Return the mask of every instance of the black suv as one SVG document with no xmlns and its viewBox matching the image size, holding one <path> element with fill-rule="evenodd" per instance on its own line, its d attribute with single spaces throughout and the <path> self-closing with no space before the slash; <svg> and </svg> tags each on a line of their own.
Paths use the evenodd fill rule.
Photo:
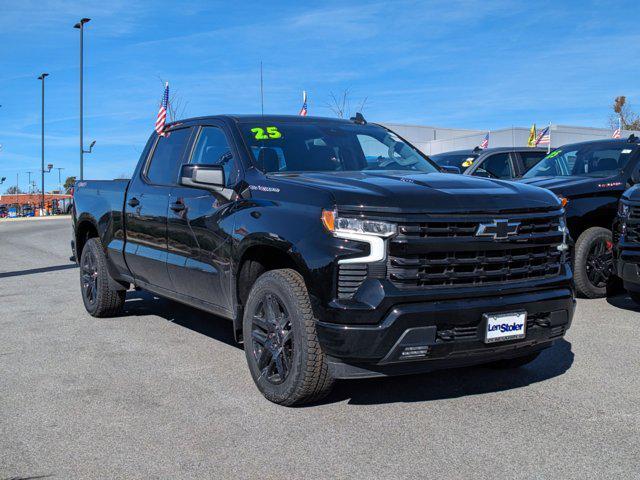
<svg viewBox="0 0 640 480">
<path fill-rule="evenodd" d="M 640 147 L 637 137 L 632 135 L 627 139 L 613 139 L 593 141 L 565 145 L 553 151 L 539 163 L 525 174 L 521 182 L 550 189 L 562 199 L 567 213 L 567 224 L 575 245 L 573 249 L 574 273 L 575 284 L 578 292 L 588 298 L 604 297 L 615 270 L 613 260 L 612 224 L 616 216 L 619 201 L 624 191 L 637 181 L 640 156 Z"/>
<path fill-rule="evenodd" d="M 429 156 L 433 161 L 442 167 L 457 168 L 459 172 L 470 175 L 507 180 L 518 179 L 547 155 L 547 149 L 524 147 L 502 147 L 483 149 L 477 147 L 473 149 L 452 151 Z"/>
</svg>

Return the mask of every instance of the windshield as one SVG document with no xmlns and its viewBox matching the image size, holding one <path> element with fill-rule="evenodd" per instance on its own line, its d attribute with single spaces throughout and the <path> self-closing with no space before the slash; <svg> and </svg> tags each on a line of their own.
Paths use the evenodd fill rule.
<svg viewBox="0 0 640 480">
<path fill-rule="evenodd" d="M 546 176 L 583 176 L 599 178 L 604 178 L 618 174 L 626 165 L 634 150 L 625 144 L 616 145 L 606 144 L 600 145 L 591 143 L 582 145 L 568 145 L 554 151 L 548 155 L 524 175 L 524 178 L 530 178 Z"/>
<path fill-rule="evenodd" d="M 344 123 L 323 123 L 301 122 L 289 123 L 271 122 L 267 120 L 263 124 L 241 123 L 240 128 L 243 136 L 253 155 L 256 166 L 265 172 L 342 171 L 374 171 L 405 170 L 423 172 L 438 172 L 438 168 L 416 149 L 383 127 L 372 125 L 360 125 Z"/>
<path fill-rule="evenodd" d="M 451 166 L 459 168 L 461 172 L 467 168 L 472 165 L 473 161 L 479 156 L 475 154 L 450 154 L 444 153 L 430 156 L 430 159 L 440 166 Z"/>
</svg>

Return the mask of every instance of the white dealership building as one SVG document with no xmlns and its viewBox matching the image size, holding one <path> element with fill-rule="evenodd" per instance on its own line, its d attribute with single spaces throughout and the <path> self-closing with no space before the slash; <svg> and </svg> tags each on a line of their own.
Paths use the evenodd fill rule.
<svg viewBox="0 0 640 480">
<path fill-rule="evenodd" d="M 425 153 L 429 155 L 455 150 L 471 149 L 480 144 L 488 132 L 489 134 L 489 147 L 499 147 L 526 146 L 529 136 L 530 127 L 517 127 L 492 130 L 473 130 L 387 123 L 383 124 L 418 147 Z M 613 133 L 612 129 L 559 125 L 551 124 L 551 147 L 555 148 L 565 144 L 585 141 L 611 138 Z M 640 132 L 623 130 L 621 138 L 626 138 L 632 133 L 640 137 Z M 538 127 L 538 133 L 547 126 L 542 125 Z"/>
</svg>

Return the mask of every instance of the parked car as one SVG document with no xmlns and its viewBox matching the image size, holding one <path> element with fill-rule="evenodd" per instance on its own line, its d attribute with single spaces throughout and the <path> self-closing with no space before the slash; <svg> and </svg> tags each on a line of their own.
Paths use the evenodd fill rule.
<svg viewBox="0 0 640 480">
<path fill-rule="evenodd" d="M 23 217 L 33 217 L 35 216 L 35 212 L 33 208 L 29 205 L 22 205 L 20 211 L 20 215 Z"/>
<path fill-rule="evenodd" d="M 566 202 L 567 223 L 571 236 L 576 242 L 572 252 L 573 256 L 575 284 L 578 292 L 588 298 L 604 297 L 615 270 L 613 260 L 612 224 L 616 216 L 619 201 L 625 189 L 637 182 L 640 154 L 638 138 L 632 135 L 627 139 L 615 139 L 592 141 L 566 145 L 554 150 L 539 163 L 525 174 L 521 182 L 550 189 Z"/>
<path fill-rule="evenodd" d="M 77 181 L 74 196 L 74 257 L 79 259 L 81 292 L 86 310 L 95 317 L 118 315 L 131 285 L 231 319 L 236 340 L 243 341 L 250 372 L 259 390 L 271 401 L 291 406 L 315 400 L 329 392 L 334 379 L 406 374 L 448 367 L 492 362 L 495 366 L 512 368 L 526 364 L 564 335 L 572 320 L 574 303 L 563 210 L 560 200 L 549 191 L 527 185 L 444 173 L 424 155 L 385 127 L 368 123 L 358 114 L 353 121 L 297 116 L 207 116 L 173 123 L 165 136 L 151 135 L 131 180 Z"/>
<path fill-rule="evenodd" d="M 483 149 L 478 147 L 474 149 L 453 151 L 429 156 L 432 160 L 440 166 L 456 167 L 461 172 L 467 175 L 471 175 L 508 180 L 519 178 L 527 171 L 545 157 L 547 153 L 546 149 L 526 147 L 502 147 Z"/>
<path fill-rule="evenodd" d="M 8 207 L 5 205 L 0 205 L 0 218 L 6 218 L 8 215 Z"/>
<path fill-rule="evenodd" d="M 640 178 L 635 178 L 636 185 L 627 190 L 623 194 L 619 204 L 618 213 L 614 226 L 614 250 L 616 262 L 616 272 L 633 301 L 640 305 L 640 182 Z"/>
</svg>

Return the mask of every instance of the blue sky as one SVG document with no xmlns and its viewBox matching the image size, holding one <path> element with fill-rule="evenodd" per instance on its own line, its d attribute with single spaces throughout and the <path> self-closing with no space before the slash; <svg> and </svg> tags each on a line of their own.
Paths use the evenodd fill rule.
<svg viewBox="0 0 640 480">
<path fill-rule="evenodd" d="M 483 129 L 548 123 L 605 127 L 614 96 L 623 94 L 640 111 L 640 3 L 636 1 L 599 2 L 587 1 L 475 1 L 297 2 L 129 1 L 0 0 L 0 176 L 8 177 L 1 191 L 19 175 L 21 188 L 26 188 L 28 169 L 37 173 L 40 163 L 40 82 L 35 79 L 42 71 L 48 71 L 46 113 L 46 161 L 64 169 L 63 176 L 78 174 L 78 31 L 71 27 L 82 15 L 92 18 L 85 31 L 85 141 L 98 140 L 93 154 L 85 156 L 85 178 L 112 178 L 130 174 L 153 125 L 165 78 L 186 105 L 185 116 L 259 112 L 259 63 L 264 62 L 265 113 L 298 113 L 302 89 L 309 91 L 309 110 L 311 115 L 332 115 L 325 106 L 331 93 L 349 88 L 354 105 L 367 98 L 364 113 L 369 120 Z M 46 176 L 46 190 L 57 185 L 57 171 Z"/>
</svg>

